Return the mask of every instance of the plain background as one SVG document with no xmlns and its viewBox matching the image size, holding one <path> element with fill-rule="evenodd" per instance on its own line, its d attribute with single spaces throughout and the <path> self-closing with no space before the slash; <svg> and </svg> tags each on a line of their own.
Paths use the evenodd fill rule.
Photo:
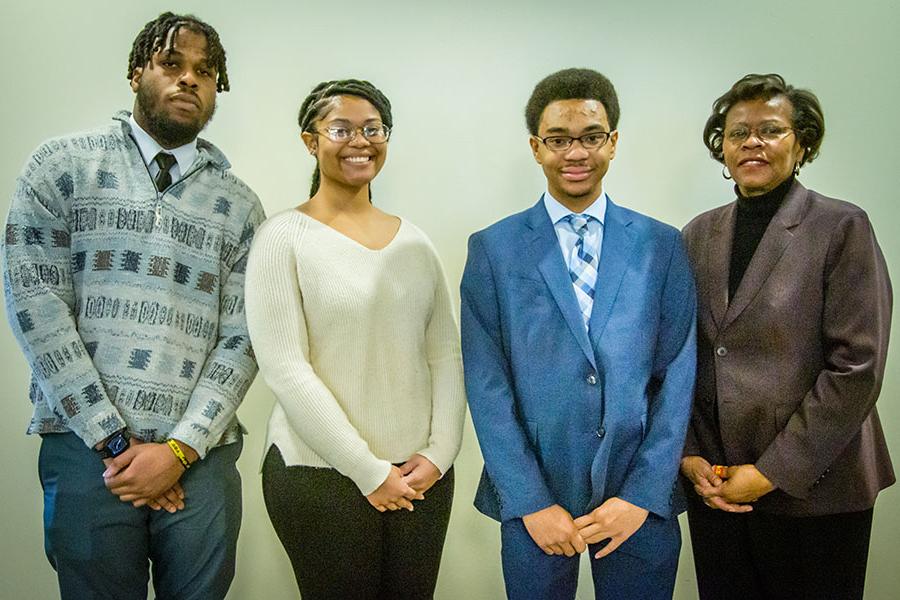
<svg viewBox="0 0 900 600">
<path fill-rule="evenodd" d="M 186 1 L 176 4 L 95 0 L 64 2 L 0 0 L 0 133 L 0 210 L 5 216 L 16 176 L 31 151 L 47 137 L 102 125 L 117 109 L 132 107 L 133 97 L 125 77 L 130 44 L 143 25 L 168 8 L 195 13 L 218 29 L 227 51 L 232 91 L 219 96 L 219 111 L 204 135 L 227 153 L 237 174 L 255 189 L 270 215 L 304 201 L 313 164 L 301 145 L 295 117 L 302 98 L 320 80 L 354 76 L 371 80 L 393 100 L 395 128 L 388 160 L 373 189 L 376 204 L 417 224 L 431 236 L 443 260 L 455 299 L 469 233 L 533 204 L 544 188 L 543 174 L 530 156 L 522 111 L 534 84 L 550 72 L 575 65 L 604 71 L 618 88 L 622 110 L 618 151 L 604 186 L 615 201 L 680 227 L 698 213 L 732 200 L 732 191 L 701 143 L 701 132 L 712 101 L 747 72 L 780 72 L 790 82 L 817 92 L 825 110 L 827 133 L 819 160 L 805 168 L 799 180 L 818 191 L 857 203 L 869 213 L 895 280 L 900 282 L 896 174 L 900 125 L 897 110 L 900 7 L 894 0 L 872 0 L 856 3 L 811 0 L 602 2 L 597 0 L 558 2 L 425 2 Z M 57 597 L 55 578 L 42 553 L 42 499 L 35 469 L 39 440 L 23 435 L 31 412 L 27 396 L 28 368 L 7 327 L 0 327 L 3 417 L 0 421 L 0 464 L 4 500 L 0 514 L 0 599 L 40 599 Z M 236 577 L 229 598 L 278 600 L 297 597 L 289 564 L 264 511 L 258 469 L 272 395 L 258 377 L 238 414 L 250 431 L 241 460 L 245 506 Z M 470 506 L 482 460 L 469 423 L 457 467 L 457 493 L 437 594 L 438 599 L 488 600 L 502 597 L 498 526 Z M 900 583 L 900 486 L 883 492 L 876 507 L 866 598 L 896 598 Z M 891 353 L 879 407 L 895 459 L 900 466 L 900 418 L 897 347 Z M 682 552 L 676 599 L 697 597 L 688 544 Z M 592 598 L 584 567 L 579 598 Z"/>
</svg>

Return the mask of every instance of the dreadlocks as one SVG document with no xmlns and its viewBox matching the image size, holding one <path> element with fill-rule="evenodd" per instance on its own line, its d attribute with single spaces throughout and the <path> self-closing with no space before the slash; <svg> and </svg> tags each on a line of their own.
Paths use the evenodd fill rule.
<svg viewBox="0 0 900 600">
<path fill-rule="evenodd" d="M 217 92 L 229 91 L 230 87 L 226 67 L 226 55 L 216 30 L 193 15 L 176 15 L 170 12 L 165 12 L 156 19 L 146 24 L 134 41 L 129 57 L 127 79 L 132 79 L 135 68 L 142 68 L 150 62 L 154 53 L 161 51 L 167 51 L 172 49 L 179 30 L 185 28 L 196 33 L 202 34 L 206 37 L 208 61 L 217 70 Z"/>
<path fill-rule="evenodd" d="M 321 82 L 316 85 L 300 106 L 298 118 L 298 123 L 302 131 L 313 131 L 312 123 L 324 115 L 323 111 L 330 103 L 330 99 L 336 96 L 349 95 L 360 97 L 370 102 L 380 114 L 383 124 L 389 128 L 393 127 L 390 102 L 382 92 L 368 81 L 353 79 L 346 79 Z M 317 163 L 312 179 L 310 198 L 318 191 L 320 180 L 319 168 Z"/>
</svg>

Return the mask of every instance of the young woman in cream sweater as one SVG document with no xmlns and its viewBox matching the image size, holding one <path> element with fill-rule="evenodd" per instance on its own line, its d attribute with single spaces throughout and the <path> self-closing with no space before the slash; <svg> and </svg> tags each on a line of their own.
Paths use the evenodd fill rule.
<svg viewBox="0 0 900 600">
<path fill-rule="evenodd" d="M 302 104 L 299 117 L 303 141 L 317 162 L 309 201 L 269 218 L 256 233 L 247 267 L 246 308 L 253 346 L 263 377 L 278 399 L 269 422 L 262 486 L 270 518 L 290 558 L 303 600 L 322 598 L 431 598 L 434 590 L 453 497 L 453 463 L 460 446 L 465 407 L 458 332 L 441 264 L 427 236 L 411 223 L 377 209 L 371 201 L 370 184 L 385 163 L 392 122 L 389 100 L 366 81 L 344 80 L 319 83 Z"/>
</svg>

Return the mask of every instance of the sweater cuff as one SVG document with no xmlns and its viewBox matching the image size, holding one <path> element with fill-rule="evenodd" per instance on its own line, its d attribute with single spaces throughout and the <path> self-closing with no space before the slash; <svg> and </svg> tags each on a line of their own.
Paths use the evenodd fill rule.
<svg viewBox="0 0 900 600">
<path fill-rule="evenodd" d="M 390 462 L 372 457 L 372 459 L 361 462 L 352 472 L 343 473 L 348 477 L 356 484 L 362 494 L 366 496 L 372 493 L 386 480 L 390 473 L 392 466 Z"/>
<path fill-rule="evenodd" d="M 181 443 L 185 444 L 197 452 L 200 461 L 205 458 L 210 448 L 211 444 L 207 438 L 194 432 L 190 426 L 180 422 L 168 435 L 169 438 L 177 440 Z"/>
<path fill-rule="evenodd" d="M 424 457 L 434 464 L 440 472 L 442 477 L 453 466 L 453 458 L 444 458 L 435 446 L 429 446 L 429 447 L 419 451 L 417 453 Z"/>
<path fill-rule="evenodd" d="M 92 448 L 109 437 L 117 431 L 127 428 L 127 424 L 115 409 L 111 408 L 100 412 L 96 415 L 82 421 L 83 428 L 76 428 L 69 424 L 70 429 L 78 435 L 88 447 Z"/>
</svg>

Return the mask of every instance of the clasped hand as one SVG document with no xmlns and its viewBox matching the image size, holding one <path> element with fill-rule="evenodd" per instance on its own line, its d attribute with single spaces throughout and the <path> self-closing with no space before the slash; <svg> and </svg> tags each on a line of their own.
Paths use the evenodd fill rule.
<svg viewBox="0 0 900 600">
<path fill-rule="evenodd" d="M 103 460 L 106 468 L 103 474 L 105 486 L 123 502 L 131 502 L 135 507 L 148 506 L 155 510 L 163 509 L 171 513 L 184 508 L 184 492 L 179 481 L 185 469 L 166 444 L 158 443 L 148 443 L 132 438 L 128 449 L 117 457 Z M 196 458 L 196 451 L 182 443 L 181 447 L 188 454 Z"/>
<path fill-rule="evenodd" d="M 570 557 L 585 551 L 588 544 L 593 544 L 608 539 L 608 543 L 593 556 L 598 560 L 612 553 L 642 526 L 648 515 L 647 510 L 613 496 L 589 513 L 574 519 L 568 511 L 557 504 L 522 517 L 526 529 L 533 540 L 547 555 L 564 555 Z"/>
<path fill-rule="evenodd" d="M 775 489 L 771 481 L 752 464 L 725 467 L 723 472 L 717 474 L 711 464 L 700 456 L 685 456 L 681 462 L 681 472 L 693 483 L 695 491 L 707 506 L 713 509 L 739 513 L 752 511 L 751 503 Z"/>
<path fill-rule="evenodd" d="M 377 489 L 366 497 L 370 504 L 380 512 L 391 510 L 405 509 L 411 511 L 415 509 L 411 501 L 424 499 L 424 493 L 430 489 L 441 476 L 439 469 L 429 460 L 420 454 L 415 454 L 407 461 L 398 467 L 392 466 L 387 478 Z"/>
</svg>

